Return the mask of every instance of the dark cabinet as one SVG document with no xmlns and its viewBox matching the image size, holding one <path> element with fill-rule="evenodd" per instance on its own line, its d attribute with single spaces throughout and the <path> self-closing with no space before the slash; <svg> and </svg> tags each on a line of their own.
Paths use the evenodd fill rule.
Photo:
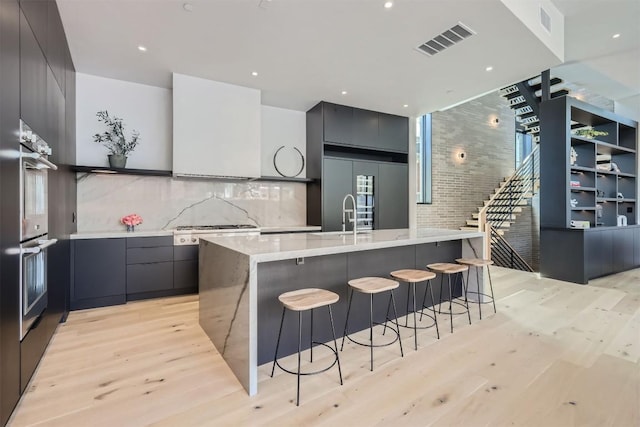
<svg viewBox="0 0 640 427">
<path fill-rule="evenodd" d="M 174 254 L 173 285 L 174 289 L 197 289 L 198 285 L 198 257 L 199 249 L 197 245 L 190 245 L 188 246 L 178 246 L 174 247 Z"/>
<path fill-rule="evenodd" d="M 62 92 L 65 93 L 65 59 L 67 48 L 67 43 L 63 27 L 61 24 L 61 19 L 57 5 L 55 1 L 50 1 L 47 13 L 47 19 L 48 23 L 47 28 L 47 42 L 46 47 L 43 47 L 47 61 L 53 72 L 55 78 Z"/>
<path fill-rule="evenodd" d="M 352 144 L 356 146 L 375 149 L 381 148 L 379 139 L 378 118 L 379 114 L 377 112 L 354 108 L 353 111 L 352 131 L 353 130 Z"/>
<path fill-rule="evenodd" d="M 634 264 L 634 230 L 632 229 L 621 228 L 613 230 L 613 263 L 615 272 L 624 271 L 633 268 Z"/>
<path fill-rule="evenodd" d="M 353 142 L 353 108 L 334 104 L 324 104 L 324 121 L 323 125 L 324 135 L 324 141 L 329 143 L 344 144 L 351 145 Z"/>
<path fill-rule="evenodd" d="M 380 163 L 379 167 L 377 191 L 378 197 L 378 203 L 376 204 L 377 216 L 377 228 L 385 229 L 408 228 L 408 207 L 409 203 L 408 198 L 408 164 Z"/>
<path fill-rule="evenodd" d="M 584 234 L 586 250 L 585 259 L 585 264 L 586 274 L 589 279 L 598 277 L 602 275 L 601 253 L 602 249 L 602 231 L 591 231 Z"/>
<path fill-rule="evenodd" d="M 47 73 L 47 65 L 45 57 L 31 28 L 24 15 L 21 12 L 20 26 L 20 114 L 23 121 L 27 123 L 32 130 L 39 135 L 43 136 L 47 134 L 48 127 L 46 122 L 47 110 L 47 93 L 46 89 Z"/>
<path fill-rule="evenodd" d="M 601 275 L 607 275 L 611 274 L 615 271 L 613 255 L 614 241 L 614 230 L 603 230 L 601 233 Z"/>
<path fill-rule="evenodd" d="M 378 148 L 385 150 L 407 153 L 408 151 L 409 127 L 409 119 L 405 117 L 379 113 L 379 122 Z"/>
<path fill-rule="evenodd" d="M 342 202 L 345 195 L 353 193 L 353 161 L 342 159 L 325 158 L 323 164 L 323 176 L 324 176 L 322 189 L 323 193 L 322 204 L 322 227 L 323 231 L 336 231 L 342 229 Z"/>
<path fill-rule="evenodd" d="M 125 239 L 89 239 L 87 240 L 76 240 L 72 242 L 73 252 L 74 278 L 71 291 L 71 308 L 76 309 L 106 305 L 124 303 L 126 291 L 126 246 Z"/>
<path fill-rule="evenodd" d="M 173 288 L 173 261 L 169 262 L 161 262 L 137 264 L 127 265 L 127 295 L 139 293 L 169 290 Z"/>
</svg>

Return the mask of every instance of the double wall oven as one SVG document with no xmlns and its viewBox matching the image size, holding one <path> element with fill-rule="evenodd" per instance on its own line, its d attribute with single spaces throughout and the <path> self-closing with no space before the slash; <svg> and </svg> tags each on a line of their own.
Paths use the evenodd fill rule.
<svg viewBox="0 0 640 427">
<path fill-rule="evenodd" d="M 58 170 L 56 166 L 47 159 L 51 152 L 50 147 L 21 120 L 20 127 L 20 215 L 21 221 L 20 244 L 21 267 L 19 284 L 20 288 L 20 339 L 22 340 L 47 306 L 48 301 L 47 290 L 47 249 L 56 243 L 57 239 L 49 239 L 48 232 L 48 172 L 54 170 Z"/>
</svg>

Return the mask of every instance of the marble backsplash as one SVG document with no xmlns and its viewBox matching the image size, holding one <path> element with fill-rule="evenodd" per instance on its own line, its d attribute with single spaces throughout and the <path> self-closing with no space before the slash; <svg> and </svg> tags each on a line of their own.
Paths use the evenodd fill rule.
<svg viewBox="0 0 640 427">
<path fill-rule="evenodd" d="M 122 175 L 89 174 L 79 173 L 77 177 L 77 232 L 122 231 L 124 226 L 120 223 L 120 218 L 134 212 L 143 218 L 143 224 L 135 228 L 141 230 L 165 230 L 184 225 L 251 224 L 261 227 L 306 225 L 306 183 L 255 181 L 228 181 Z"/>
</svg>

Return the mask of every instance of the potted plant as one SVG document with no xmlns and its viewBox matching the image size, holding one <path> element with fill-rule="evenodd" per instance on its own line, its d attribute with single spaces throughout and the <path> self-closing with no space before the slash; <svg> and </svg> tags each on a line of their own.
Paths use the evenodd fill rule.
<svg viewBox="0 0 640 427">
<path fill-rule="evenodd" d="M 99 122 L 103 122 L 109 129 L 101 134 L 95 134 L 93 137 L 94 141 L 103 145 L 110 151 L 108 156 L 110 168 L 123 168 L 126 166 L 127 156 L 135 149 L 139 142 L 139 132 L 133 130 L 131 137 L 128 141 L 124 134 L 124 126 L 121 118 L 109 116 L 108 111 L 104 110 L 96 113 Z"/>
</svg>

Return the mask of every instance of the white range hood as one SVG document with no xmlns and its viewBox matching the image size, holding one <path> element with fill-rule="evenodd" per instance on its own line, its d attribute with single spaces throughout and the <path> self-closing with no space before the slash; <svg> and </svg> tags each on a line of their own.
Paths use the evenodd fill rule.
<svg viewBox="0 0 640 427">
<path fill-rule="evenodd" d="M 173 176 L 190 177 L 260 178 L 261 160 L 260 142 L 261 124 L 261 94 L 259 90 L 173 73 Z"/>
</svg>

